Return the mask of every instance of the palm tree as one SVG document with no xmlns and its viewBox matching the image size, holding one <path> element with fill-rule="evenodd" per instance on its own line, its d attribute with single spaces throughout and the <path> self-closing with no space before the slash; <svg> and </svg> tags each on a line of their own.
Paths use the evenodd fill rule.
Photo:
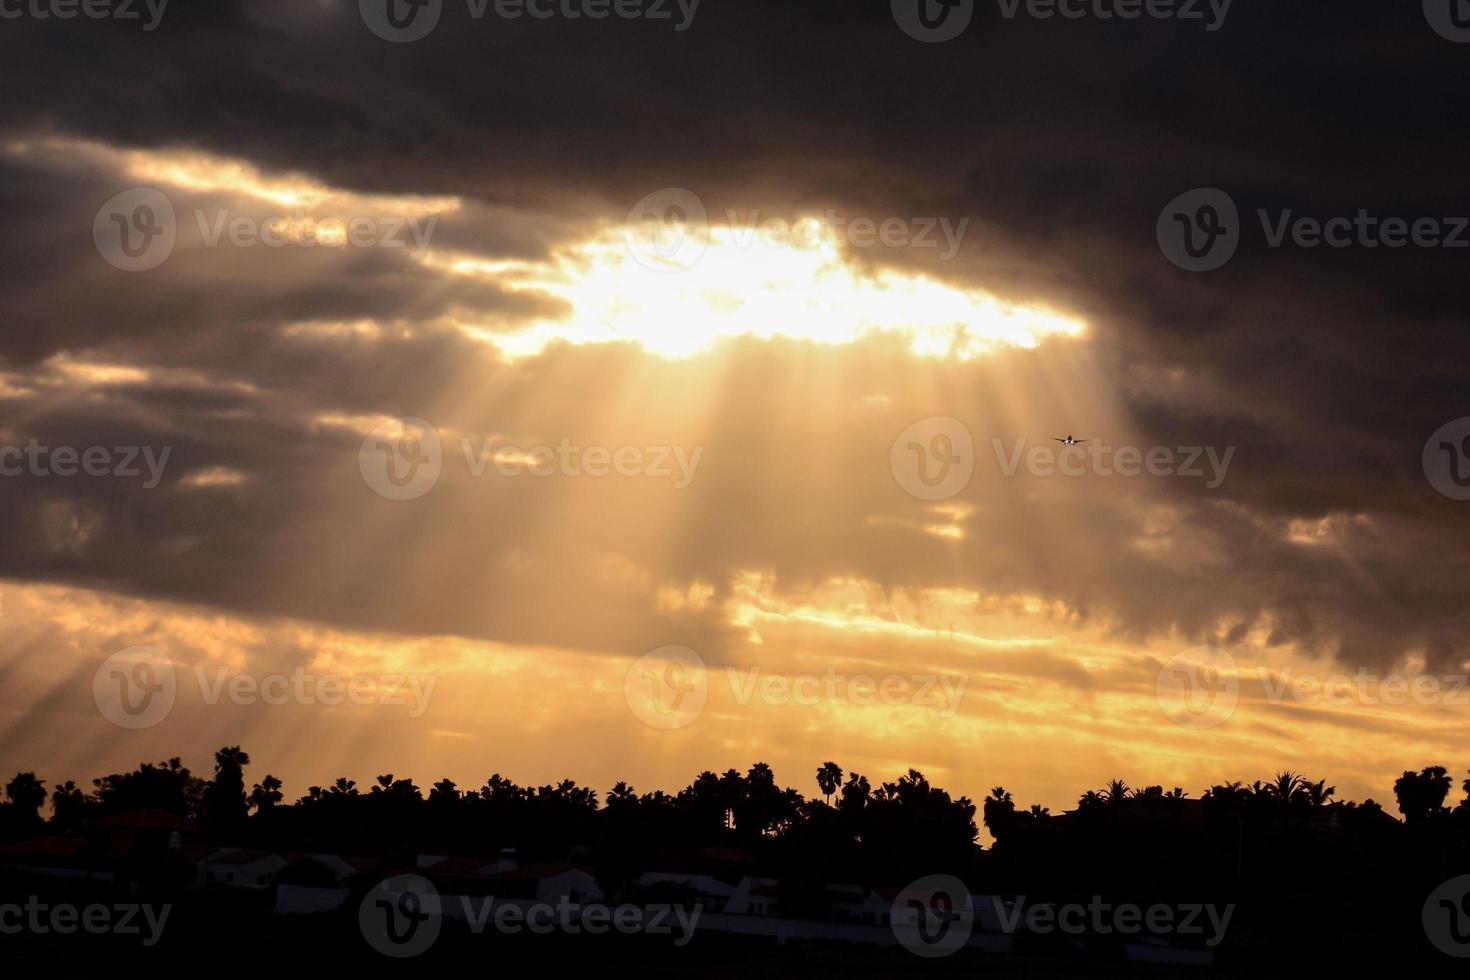
<svg viewBox="0 0 1470 980">
<path fill-rule="evenodd" d="M 623 781 L 619 781 L 609 791 L 606 797 L 605 806 L 607 810 L 626 810 L 636 805 L 638 801 L 637 793 L 633 787 Z"/>
<path fill-rule="evenodd" d="M 990 795 L 982 802 L 982 821 L 998 843 L 1010 834 L 1016 825 L 1016 808 L 1011 794 L 1002 787 L 998 786 L 993 788 Z"/>
<path fill-rule="evenodd" d="M 43 780 L 38 779 L 33 772 L 20 772 L 5 786 L 6 796 L 21 813 L 27 823 L 40 823 L 39 812 L 47 797 Z"/>
<path fill-rule="evenodd" d="M 231 830 L 239 827 L 246 819 L 248 802 L 245 789 L 244 768 L 250 764 L 249 755 L 238 746 L 226 746 L 215 752 L 215 777 L 206 788 L 203 801 L 206 818 L 214 830 Z"/>
<path fill-rule="evenodd" d="M 841 791 L 838 805 L 841 810 L 851 813 L 861 812 L 867 804 L 871 793 L 871 786 L 869 780 L 864 776 L 855 772 L 849 772 L 846 782 Z"/>
<path fill-rule="evenodd" d="M 1310 805 L 1315 808 L 1325 805 L 1335 794 L 1335 787 L 1325 787 L 1325 780 L 1320 780 L 1315 783 L 1305 783 L 1303 790 Z"/>
<path fill-rule="evenodd" d="M 1125 781 L 1120 779 L 1110 781 L 1103 790 L 1101 795 L 1109 804 L 1115 807 L 1120 805 L 1130 794 L 1130 790 Z"/>
<path fill-rule="evenodd" d="M 1299 801 L 1303 797 L 1307 784 L 1304 778 L 1299 774 L 1290 770 L 1284 770 L 1277 774 L 1274 779 L 1266 788 L 1266 793 L 1280 803 L 1288 805 Z"/>
<path fill-rule="evenodd" d="M 70 829 L 80 822 L 87 804 L 86 796 L 73 781 L 68 780 L 54 788 L 51 795 L 54 822 L 63 829 Z"/>
<path fill-rule="evenodd" d="M 842 769 L 834 762 L 828 761 L 821 765 L 816 772 L 816 779 L 820 789 L 824 794 L 827 803 L 830 807 L 832 796 L 842 784 L 844 774 Z"/>
<path fill-rule="evenodd" d="M 1408 824 L 1415 825 L 1425 822 L 1440 811 L 1452 784 L 1451 778 L 1444 767 L 1434 766 L 1423 769 L 1419 774 L 1406 770 L 1394 786 L 1399 808 Z"/>
<path fill-rule="evenodd" d="M 273 775 L 267 774 L 262 781 L 254 786 L 249 797 L 249 805 L 255 809 L 257 813 L 263 813 L 271 810 L 283 801 L 282 781 Z"/>
</svg>

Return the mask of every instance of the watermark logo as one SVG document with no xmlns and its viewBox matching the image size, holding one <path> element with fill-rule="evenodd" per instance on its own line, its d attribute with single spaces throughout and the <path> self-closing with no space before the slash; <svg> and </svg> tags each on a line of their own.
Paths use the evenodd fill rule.
<svg viewBox="0 0 1470 980">
<path fill-rule="evenodd" d="M 79 16 L 94 20 L 139 21 L 144 32 L 152 32 L 160 26 L 169 0 L 3 0 L 0 4 L 0 20 L 15 20 L 27 17 L 38 20 L 72 20 Z"/>
<path fill-rule="evenodd" d="M 615 476 L 626 478 L 642 477 L 672 480 L 673 487 L 679 491 L 692 485 L 703 454 L 703 448 L 665 445 L 627 445 L 618 447 L 573 445 L 569 438 L 562 438 L 555 446 L 545 445 L 525 449 L 508 444 L 496 446 L 494 437 L 485 438 L 477 449 L 468 437 L 462 437 L 461 448 L 471 477 L 481 477 L 492 465 L 498 475 L 506 477 L 529 475 L 538 478 L 557 476 L 569 478 Z"/>
<path fill-rule="evenodd" d="M 1442 884 L 1427 898 L 1422 911 L 1422 922 L 1426 935 L 1434 946 L 1446 955 L 1457 958 L 1470 958 L 1470 875 L 1461 875 Z"/>
<path fill-rule="evenodd" d="M 1368 250 L 1414 248 L 1470 249 L 1470 216 L 1429 216 L 1407 217 L 1379 214 L 1362 207 L 1349 214 L 1341 213 L 1323 217 L 1299 214 L 1291 208 L 1272 211 L 1257 207 L 1255 214 L 1265 246 L 1272 250 L 1290 247 L 1306 250 L 1362 248 Z M 1204 272 L 1220 268 L 1234 256 L 1245 230 L 1232 197 L 1215 188 L 1200 188 L 1176 197 L 1161 213 L 1156 228 L 1160 248 L 1172 264 L 1189 271 Z"/>
<path fill-rule="evenodd" d="M 759 665 L 747 668 L 725 667 L 722 674 L 733 704 L 746 708 L 754 702 L 771 706 L 908 706 L 934 709 L 947 718 L 958 711 L 970 679 L 963 675 L 850 673 L 829 665 L 822 673 L 767 673 Z M 625 673 L 625 697 L 632 712 L 650 726 L 663 729 L 682 728 L 692 723 L 703 711 L 714 683 L 700 656 L 688 647 L 670 646 L 653 651 L 636 660 Z"/>
<path fill-rule="evenodd" d="M 1058 17 L 1068 20 L 1094 19 L 1101 20 L 1136 20 L 1141 18 L 1187 22 L 1204 22 L 1206 32 L 1213 33 L 1223 27 L 1234 0 L 998 0 L 1002 15 L 1006 20 L 1013 20 L 1022 12 L 1033 19 L 1046 20 Z"/>
<path fill-rule="evenodd" d="M 1422 453 L 1422 465 L 1427 480 L 1434 489 L 1446 497 L 1457 500 L 1470 500 L 1470 417 L 1461 417 L 1440 427 L 1425 443 Z"/>
<path fill-rule="evenodd" d="M 1239 681 L 1235 658 L 1225 651 L 1211 646 L 1198 646 L 1178 653 L 1165 662 L 1156 679 L 1156 696 L 1163 713 L 1178 725 L 1195 729 L 1211 729 L 1225 723 L 1234 712 L 1239 700 Z"/>
<path fill-rule="evenodd" d="M 1429 24 L 1440 36 L 1457 43 L 1470 43 L 1470 0 L 1423 0 L 1424 15 Z"/>
<path fill-rule="evenodd" d="M 1289 699 L 1297 703 L 1323 702 L 1335 706 L 1346 706 L 1354 704 L 1399 706 L 1409 703 L 1424 705 L 1470 705 L 1470 696 L 1467 692 L 1470 676 L 1462 674 L 1439 675 L 1390 673 L 1381 675 L 1360 667 L 1355 675 L 1337 673 L 1324 676 L 1298 672 L 1289 667 L 1274 673 L 1261 666 L 1258 671 L 1261 688 L 1269 704 L 1278 705 Z"/>
<path fill-rule="evenodd" d="M 1034 935 L 1059 934 L 1073 936 L 1093 935 L 1098 936 L 1170 935 L 1202 937 L 1206 948 L 1213 948 L 1223 942 L 1235 910 L 1235 904 L 1220 905 L 1197 903 L 1174 905 L 1159 903 L 1144 907 L 1131 903 L 1111 903 L 1094 894 L 1087 904 L 1077 903 L 1027 905 L 1025 896 L 1019 896 L 1015 903 L 1004 903 L 997 895 L 989 898 L 1004 933 L 1012 935 L 1022 929 Z"/>
<path fill-rule="evenodd" d="M 692 649 L 683 646 L 671 645 L 652 650 L 635 660 L 625 673 L 624 684 L 625 700 L 635 717 L 649 726 L 664 730 L 680 729 L 693 723 L 703 711 L 709 695 L 708 673 L 702 657 Z"/>
<path fill-rule="evenodd" d="M 909 37 L 924 43 L 940 43 L 955 39 L 967 29 L 974 15 L 974 0 L 891 0 L 892 15 L 899 26 Z"/>
<path fill-rule="evenodd" d="M 442 912 L 440 894 L 431 882 L 419 875 L 401 875 L 384 880 L 365 896 L 359 907 L 359 924 L 364 937 L 372 948 L 386 956 L 399 959 L 419 956 L 433 946 L 442 928 Z"/>
<path fill-rule="evenodd" d="M 701 198 L 687 188 L 664 188 L 643 198 L 629 212 L 624 223 L 624 235 L 630 254 L 641 265 L 655 272 L 680 271 L 692 267 L 703 255 L 709 244 L 710 236 L 707 210 Z"/>
<path fill-rule="evenodd" d="M 640 265 L 657 272 L 688 270 L 702 258 L 718 232 L 720 245 L 736 248 L 867 249 L 936 249 L 942 261 L 951 261 L 959 254 L 972 220 L 940 216 L 848 215 L 833 208 L 792 217 L 765 213 L 759 208 L 726 208 L 720 218 L 713 220 L 700 196 L 685 188 L 664 188 L 647 196 L 631 209 L 624 221 L 624 237 L 629 253 Z"/>
<path fill-rule="evenodd" d="M 973 900 L 965 883 L 956 877 L 938 874 L 916 880 L 903 889 L 894 900 L 890 915 L 891 927 L 900 944 L 912 953 L 925 958 L 937 958 L 951 955 L 967 943 L 974 929 L 974 913 Z"/>
<path fill-rule="evenodd" d="M 39 936 L 70 936 L 80 932 L 93 935 L 141 936 L 141 946 L 152 948 L 160 941 L 173 907 L 169 904 L 154 906 L 146 903 L 92 904 L 80 907 L 69 903 L 51 904 L 32 894 L 23 905 L 16 903 L 0 903 L 0 936 L 27 933 Z"/>
<path fill-rule="evenodd" d="M 216 248 L 223 241 L 236 248 L 264 247 L 274 249 L 288 248 L 374 248 L 399 249 L 412 247 L 408 255 L 418 260 L 426 255 L 439 220 L 436 215 L 428 218 L 388 216 L 341 216 L 311 217 L 300 208 L 290 214 L 259 219 L 220 209 L 211 214 L 195 208 L 194 215 L 203 247 Z"/>
<path fill-rule="evenodd" d="M 905 429 L 895 440 L 890 449 L 890 469 L 898 485 L 914 497 L 928 501 L 938 501 L 952 498 L 966 488 L 973 474 L 975 457 L 973 440 L 965 423 L 951 417 L 931 417 L 919 421 Z"/>
<path fill-rule="evenodd" d="M 203 704 L 214 707 L 224 700 L 240 706 L 292 704 L 333 707 L 343 705 L 408 707 L 409 717 L 417 719 L 426 712 L 439 677 L 433 674 L 336 675 L 311 673 L 302 668 L 259 676 L 232 672 L 224 666 L 216 667 L 212 677 L 203 665 L 190 670 Z M 177 668 L 157 648 L 142 646 L 126 649 L 106 659 L 93 676 L 93 698 L 102 714 L 119 727 L 134 729 L 151 728 L 168 716 L 176 704 L 179 688 Z"/>
<path fill-rule="evenodd" d="M 380 496 L 393 501 L 405 501 L 422 497 L 435 487 L 442 473 L 442 446 L 437 430 L 429 423 L 419 418 L 405 417 L 385 421 L 371 431 L 360 446 L 358 457 L 359 470 L 368 487 Z"/>
<path fill-rule="evenodd" d="M 359 12 L 364 23 L 370 31 L 380 38 L 391 43 L 410 43 L 426 38 L 436 27 L 443 13 L 443 0 L 359 0 Z"/>
<path fill-rule="evenodd" d="M 1221 452 L 1212 446 L 1154 446 L 1146 450 L 1136 446 L 1112 447 L 1100 439 L 1069 441 L 1053 437 L 1053 441 L 1026 448 L 1027 439 L 1017 439 L 1008 451 L 1001 439 L 993 437 L 992 446 L 998 466 L 1005 477 L 1014 477 L 1024 464 L 1027 473 L 1033 476 L 1048 477 L 1058 474 L 1068 477 L 1095 476 L 1137 477 L 1145 473 L 1151 476 L 1203 479 L 1208 490 L 1217 489 L 1223 484 L 1236 451 L 1233 445 Z"/>
<path fill-rule="evenodd" d="M 173 448 L 164 446 L 160 452 L 148 446 L 91 446 L 83 449 L 73 446 L 47 446 L 32 436 L 24 446 L 0 446 L 0 477 L 28 476 L 39 479 L 76 477 L 80 474 L 90 477 L 141 478 L 143 488 L 151 490 L 160 485 Z"/>
<path fill-rule="evenodd" d="M 124 729 L 137 730 L 150 728 L 164 720 L 173 708 L 177 691 L 177 683 L 173 664 L 159 649 L 149 646 L 134 646 L 118 652 L 104 660 L 93 676 L 93 696 L 99 711 L 112 723 Z"/>
<path fill-rule="evenodd" d="M 477 901 L 468 896 L 460 896 L 460 906 L 470 932 L 478 937 L 491 925 L 497 933 L 514 935 L 526 932 L 536 935 L 558 933 L 562 935 L 603 935 L 611 931 L 624 935 L 644 934 L 677 937 L 672 941 L 675 947 L 686 947 L 693 937 L 704 908 L 696 905 L 692 910 L 680 905 L 644 908 L 630 904 L 610 906 L 597 902 L 583 904 L 563 897 L 555 903 L 485 898 Z"/>
<path fill-rule="evenodd" d="M 1156 234 L 1159 246 L 1168 260 L 1180 268 L 1192 272 L 1212 271 L 1221 267 L 1233 257 L 1241 238 L 1239 213 L 1233 199 L 1223 191 L 1215 188 L 1197 188 L 1176 197 L 1165 206 L 1157 221 Z"/>
<path fill-rule="evenodd" d="M 641 478 L 670 480 L 674 489 L 685 490 L 694 482 L 705 449 L 670 445 L 581 446 L 564 437 L 556 443 L 525 448 L 509 444 L 497 444 L 497 436 L 483 438 L 477 446 L 470 436 L 460 436 L 459 445 L 470 477 L 479 478 L 490 472 L 502 477 Z M 413 418 L 388 419 L 374 428 L 359 447 L 359 471 L 370 489 L 390 500 L 409 500 L 424 496 L 436 485 L 443 472 L 443 445 L 435 427 L 423 419 Z"/>
<path fill-rule="evenodd" d="M 466 0 L 465 5 L 468 18 L 479 22 L 492 13 L 498 19 L 511 21 L 527 18 L 538 21 L 557 19 L 602 21 L 610 17 L 626 20 L 671 21 L 675 33 L 682 33 L 691 28 L 701 0 Z M 364 24 L 378 37 L 392 43 L 410 43 L 424 39 L 437 27 L 443 12 L 443 0 L 359 0 L 359 9 Z"/>
<path fill-rule="evenodd" d="M 135 188 L 117 194 L 103 205 L 94 219 L 93 230 L 94 242 L 100 255 L 113 266 L 127 272 L 142 272 L 152 270 L 163 264 L 173 252 L 177 238 L 177 225 L 172 201 L 160 191 L 150 188 Z"/>
</svg>

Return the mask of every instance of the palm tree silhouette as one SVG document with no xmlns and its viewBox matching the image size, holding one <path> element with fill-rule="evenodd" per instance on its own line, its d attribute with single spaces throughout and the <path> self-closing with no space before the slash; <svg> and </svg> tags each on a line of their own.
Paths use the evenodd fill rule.
<svg viewBox="0 0 1470 980">
<path fill-rule="evenodd" d="M 824 795 L 826 802 L 830 806 L 832 796 L 842 784 L 844 772 L 835 762 L 828 761 L 822 764 L 816 771 L 816 780 L 820 790 Z"/>
</svg>

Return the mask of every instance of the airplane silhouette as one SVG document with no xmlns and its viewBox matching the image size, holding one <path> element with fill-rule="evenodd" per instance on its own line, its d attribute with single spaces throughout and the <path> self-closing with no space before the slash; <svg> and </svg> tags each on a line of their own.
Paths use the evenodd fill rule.
<svg viewBox="0 0 1470 980">
<path fill-rule="evenodd" d="M 1077 439 L 1069 434 L 1065 438 L 1053 437 L 1053 441 L 1061 442 L 1068 446 L 1079 445 L 1088 441 L 1087 439 Z"/>
</svg>

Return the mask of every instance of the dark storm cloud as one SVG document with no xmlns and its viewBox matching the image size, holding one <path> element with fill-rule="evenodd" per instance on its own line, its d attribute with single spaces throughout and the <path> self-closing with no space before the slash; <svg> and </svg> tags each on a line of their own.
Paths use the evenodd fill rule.
<svg viewBox="0 0 1470 980">
<path fill-rule="evenodd" d="M 0 364 L 25 380 L 61 351 L 90 351 L 98 361 L 190 369 L 249 394 L 153 385 L 50 411 L 44 392 L 0 402 L 10 429 L 57 439 L 174 445 L 176 476 L 218 465 L 250 475 L 241 490 L 125 487 L 0 484 L 20 547 L 5 549 L 4 573 L 99 580 L 123 589 L 376 626 L 590 646 L 664 641 L 642 617 L 645 594 L 595 561 L 622 554 L 674 581 L 724 582 L 741 567 L 772 567 L 788 582 L 856 572 L 895 588 L 951 581 L 1001 593 L 1033 591 L 1116 613 L 1125 632 L 1212 634 L 1225 622 L 1272 622 L 1277 639 L 1374 661 L 1422 646 L 1444 661 L 1465 656 L 1470 620 L 1457 597 L 1470 544 L 1467 514 L 1424 482 L 1419 449 L 1441 423 L 1470 413 L 1463 382 L 1470 250 L 1270 247 L 1255 211 L 1442 218 L 1470 212 L 1463 190 L 1466 47 L 1437 37 L 1415 5 L 1236 2 L 1220 31 L 1174 21 L 1012 20 L 984 1 L 964 36 L 935 46 L 906 38 L 884 2 L 704 0 L 689 31 L 647 21 L 474 21 L 453 1 L 436 32 L 417 44 L 387 45 L 364 28 L 355 2 L 174 3 L 153 33 L 110 22 L 0 22 L 6 132 L 85 138 L 123 147 L 197 149 L 367 194 L 458 196 L 465 210 L 445 216 L 435 246 L 493 257 L 537 257 L 666 185 L 695 188 L 714 212 L 834 207 L 850 214 L 972 216 L 975 228 L 956 262 L 888 253 L 883 260 L 1077 312 L 1091 324 L 1098 386 L 1121 392 L 1126 420 L 1142 444 L 1239 446 L 1231 478 L 1212 495 L 1175 480 L 1144 495 L 979 481 L 966 496 L 981 507 L 958 564 L 948 543 L 860 527 L 875 512 L 931 520 L 886 481 L 842 480 L 883 460 L 887 441 L 914 417 L 945 413 L 972 420 L 976 435 L 1015 432 L 981 393 L 1031 365 L 1029 354 L 953 369 L 866 364 L 860 353 L 815 352 L 878 391 L 893 372 L 946 379 L 947 402 L 898 397 L 886 415 L 842 420 L 824 447 L 765 437 L 797 428 L 765 387 L 733 391 L 713 434 L 661 418 L 658 394 L 684 390 L 678 371 L 620 350 L 550 352 L 540 365 L 512 366 L 442 322 L 463 310 L 492 326 L 556 310 L 556 302 L 418 266 L 397 253 L 181 250 L 157 273 L 132 277 L 100 263 L 89 238 L 93 214 L 125 178 L 0 157 L 0 286 L 5 298 Z M 352 463 L 362 433 L 313 423 L 321 414 L 414 414 L 434 404 L 435 423 L 456 430 L 618 441 L 591 404 L 545 405 L 546 378 L 578 393 L 642 371 L 649 396 L 634 412 L 648 438 L 709 444 L 703 480 L 677 501 L 640 486 L 609 502 L 606 484 L 443 486 L 433 501 L 439 525 L 368 498 Z M 1189 274 L 1168 264 L 1153 237 L 1160 209 L 1180 192 L 1207 185 L 1227 190 L 1241 210 L 1242 246 L 1222 270 Z M 285 323 L 366 318 L 414 324 L 412 336 L 348 340 L 283 335 Z M 1291 521 L 1369 514 L 1314 551 L 1286 542 Z M 778 378 L 783 353 L 736 346 L 733 377 Z M 1156 508 L 1175 514 L 1169 554 L 1135 546 Z M 1052 412 L 1027 430 L 1085 430 L 1093 422 Z M 1054 506 L 1087 536 L 1044 534 Z M 244 206 L 203 192 L 180 197 L 182 206 Z M 681 530 L 672 543 L 642 531 L 671 518 Z M 377 561 L 386 580 L 341 584 Z M 557 615 L 567 597 L 586 603 L 586 617 Z M 438 585 L 447 576 L 475 588 L 476 600 Z"/>
</svg>

